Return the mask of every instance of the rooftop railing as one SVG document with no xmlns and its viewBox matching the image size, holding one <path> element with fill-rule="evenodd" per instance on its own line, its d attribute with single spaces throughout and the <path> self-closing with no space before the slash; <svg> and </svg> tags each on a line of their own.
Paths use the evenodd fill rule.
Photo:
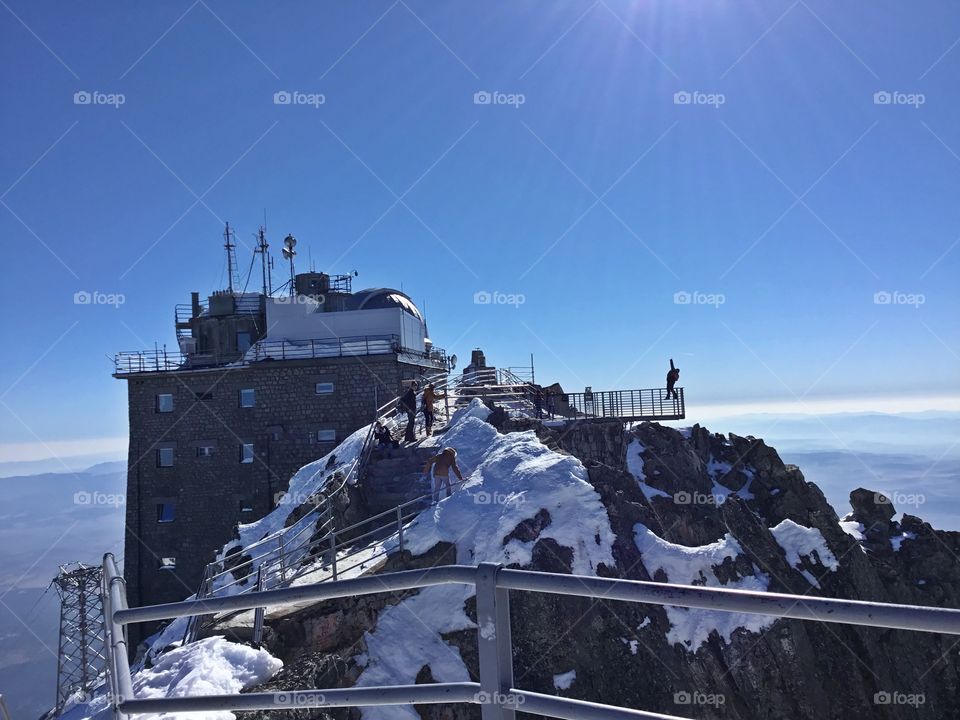
<svg viewBox="0 0 960 720">
<path fill-rule="evenodd" d="M 402 347 L 398 335 L 368 335 L 351 337 L 293 340 L 282 339 L 274 340 L 264 339 L 254 343 L 247 352 L 218 353 L 200 352 L 185 354 L 177 350 L 173 351 L 166 348 L 151 350 L 118 352 L 114 359 L 116 376 L 218 367 L 243 366 L 265 361 L 365 356 L 391 354 L 402 354 L 420 359 L 437 368 L 446 367 L 446 355 L 444 349 L 433 347 L 428 350 L 419 350 Z"/>
</svg>

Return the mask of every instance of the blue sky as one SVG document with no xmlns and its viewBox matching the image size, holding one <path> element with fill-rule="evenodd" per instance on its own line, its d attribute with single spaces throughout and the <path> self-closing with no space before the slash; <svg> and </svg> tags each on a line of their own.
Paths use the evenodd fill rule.
<svg viewBox="0 0 960 720">
<path fill-rule="evenodd" d="M 288 231 L 300 238 L 301 262 L 331 272 L 360 271 L 355 287 L 400 286 L 425 308 L 434 342 L 464 356 L 480 345 L 497 365 L 520 365 L 534 352 L 539 380 L 559 380 L 567 389 L 649 387 L 662 382 L 670 356 L 682 367 L 691 420 L 710 407 L 789 408 L 798 396 L 824 410 L 956 407 L 960 378 L 960 202 L 959 6 L 954 3 L 707 2 L 431 3 L 409 0 L 346 3 L 144 2 L 76 4 L 3 0 L 0 15 L 3 92 L 0 225 L 5 257 L 0 431 L 7 460 L 124 436 L 126 386 L 110 377 L 112 353 L 173 342 L 172 306 L 223 285 L 222 221 L 229 220 L 248 247 L 265 211 L 273 249 Z M 523 295 L 521 306 L 476 305 L 473 293 L 483 290 Z M 122 293 L 121 307 L 75 305 L 75 292 Z M 280 91 L 323 95 L 323 104 L 274 104 Z M 123 105 L 74 103 L 77 92 L 123 95 Z M 477 92 L 498 92 L 497 102 L 476 104 Z"/>
</svg>

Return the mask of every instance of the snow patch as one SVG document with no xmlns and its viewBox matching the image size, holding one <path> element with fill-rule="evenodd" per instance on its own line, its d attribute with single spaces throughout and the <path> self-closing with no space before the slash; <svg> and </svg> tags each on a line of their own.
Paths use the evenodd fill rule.
<svg viewBox="0 0 960 720">
<path fill-rule="evenodd" d="M 563 673 L 554 675 L 553 680 L 555 688 L 559 690 L 564 690 L 569 689 L 576 678 L 576 669 Z"/>
<path fill-rule="evenodd" d="M 642 455 L 647 449 L 638 439 L 634 438 L 630 443 L 626 452 L 626 462 L 628 471 L 634 476 L 641 490 L 648 501 L 657 496 L 670 497 L 668 493 L 653 487 L 645 483 L 646 477 Z"/>
<path fill-rule="evenodd" d="M 635 542 L 642 555 L 642 560 L 651 577 L 659 570 L 663 571 L 669 583 L 713 587 L 723 587 L 766 592 L 769 585 L 769 577 L 754 567 L 754 574 L 726 583 L 721 582 L 713 569 L 728 560 L 734 561 L 743 551 L 734 537 L 728 534 L 716 542 L 701 546 L 690 547 L 671 543 L 662 539 L 639 522 L 634 528 Z M 669 643 L 682 645 L 693 652 L 707 641 L 712 632 L 716 632 L 728 644 L 735 630 L 742 627 L 752 632 L 759 632 L 773 623 L 777 618 L 762 615 L 701 610 L 664 606 L 671 626 L 666 635 Z"/>
<path fill-rule="evenodd" d="M 812 562 L 817 562 L 833 572 L 839 567 L 839 563 L 829 548 L 820 530 L 803 526 L 790 519 L 786 519 L 770 530 L 780 546 L 784 550 L 788 564 L 800 570 L 802 563 L 802 558 L 806 557 Z M 800 571 L 812 586 L 819 588 L 819 582 L 808 570 Z"/>
<path fill-rule="evenodd" d="M 903 541 L 909 539 L 915 539 L 916 535 L 911 532 L 905 532 L 898 536 L 894 536 L 890 538 L 891 546 L 894 552 L 898 552 L 901 548 Z"/>
<path fill-rule="evenodd" d="M 855 520 L 845 520 L 838 521 L 841 529 L 846 533 L 851 536 L 859 542 L 864 541 L 864 533 L 865 529 L 862 523 Z"/>
<path fill-rule="evenodd" d="M 226 694 L 234 695 L 245 689 L 266 681 L 282 667 L 283 663 L 264 650 L 255 650 L 245 645 L 230 642 L 219 636 L 204 639 L 170 651 L 159 657 L 153 667 L 141 670 L 134 674 L 132 680 L 136 697 L 142 699 Z M 102 692 L 86 702 L 81 702 L 67 708 L 59 717 L 63 720 L 108 720 L 111 716 L 105 687 Z M 190 718 L 198 720 L 234 720 L 235 715 L 228 711 L 189 713 Z M 174 713 L 140 715 L 145 720 L 175 717 Z"/>
</svg>

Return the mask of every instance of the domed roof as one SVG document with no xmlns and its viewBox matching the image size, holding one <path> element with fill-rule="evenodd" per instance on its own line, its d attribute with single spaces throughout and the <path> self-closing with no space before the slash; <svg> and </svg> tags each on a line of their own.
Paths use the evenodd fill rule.
<svg viewBox="0 0 960 720">
<path fill-rule="evenodd" d="M 359 291 L 352 295 L 350 303 L 351 309 L 359 310 L 368 309 L 378 309 L 400 307 L 406 312 L 422 322 L 424 321 L 422 314 L 412 300 L 402 292 L 391 288 L 372 288 Z"/>
</svg>

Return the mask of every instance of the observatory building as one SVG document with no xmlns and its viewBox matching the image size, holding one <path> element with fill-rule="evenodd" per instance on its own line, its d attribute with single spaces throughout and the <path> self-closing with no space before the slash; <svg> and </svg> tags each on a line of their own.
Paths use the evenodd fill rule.
<svg viewBox="0 0 960 720">
<path fill-rule="evenodd" d="M 263 286 L 259 292 L 235 291 L 232 233 L 225 231 L 230 286 L 203 299 L 195 291 L 189 304 L 175 306 L 177 348 L 118 353 L 113 377 L 127 381 L 130 428 L 124 566 L 130 606 L 181 600 L 196 591 L 206 565 L 233 535 L 236 524 L 256 521 L 275 507 L 295 470 L 324 455 L 349 434 L 372 421 L 375 409 L 401 392 L 404 381 L 449 369 L 445 353 L 431 344 L 423 315 L 409 297 L 397 290 L 381 287 L 352 292 L 352 276 L 310 272 L 296 274 L 293 268 L 294 238 L 285 240 L 284 255 L 290 262 L 290 281 L 274 292 L 267 246 L 262 230 L 256 252 L 261 255 Z"/>
</svg>

